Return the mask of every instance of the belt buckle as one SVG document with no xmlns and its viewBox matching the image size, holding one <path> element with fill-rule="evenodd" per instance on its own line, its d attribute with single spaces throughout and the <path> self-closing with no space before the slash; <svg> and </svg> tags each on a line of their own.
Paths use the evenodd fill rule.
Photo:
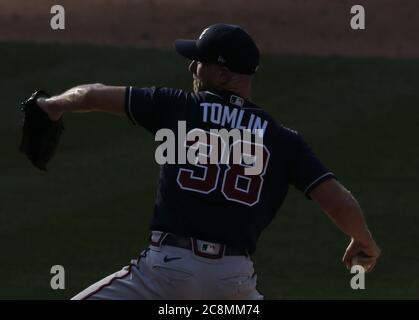
<svg viewBox="0 0 419 320">
<path fill-rule="evenodd" d="M 194 254 L 198 256 L 210 259 L 219 259 L 223 257 L 225 253 L 225 245 L 223 244 L 209 242 L 193 238 L 192 239 L 192 246 Z"/>
</svg>

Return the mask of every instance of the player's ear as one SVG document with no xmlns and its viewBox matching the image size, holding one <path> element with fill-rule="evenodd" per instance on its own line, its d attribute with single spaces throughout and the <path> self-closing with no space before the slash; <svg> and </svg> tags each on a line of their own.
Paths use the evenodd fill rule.
<svg viewBox="0 0 419 320">
<path fill-rule="evenodd" d="M 196 73 L 197 63 L 197 61 L 193 60 L 192 60 L 188 67 L 188 70 L 192 73 Z"/>
</svg>

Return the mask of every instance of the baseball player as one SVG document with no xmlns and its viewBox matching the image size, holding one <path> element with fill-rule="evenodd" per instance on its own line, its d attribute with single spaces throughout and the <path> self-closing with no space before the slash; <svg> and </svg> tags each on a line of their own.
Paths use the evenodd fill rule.
<svg viewBox="0 0 419 320">
<path fill-rule="evenodd" d="M 258 174 L 247 175 L 245 169 L 249 166 L 245 162 L 232 164 L 194 163 L 169 163 L 162 165 L 154 212 L 150 225 L 150 243 L 140 256 L 123 269 L 94 284 L 72 299 L 262 299 L 263 295 L 256 290 L 257 279 L 252 260 L 260 234 L 270 223 L 286 197 L 289 186 L 293 185 L 309 199 L 315 201 L 339 228 L 351 239 L 342 259 L 347 268 L 351 267 L 354 259 L 368 271 L 373 269 L 380 252 L 368 228 L 358 203 L 349 191 L 339 183 L 334 175 L 316 156 L 298 132 L 282 126 L 251 99 L 251 80 L 259 65 L 259 50 L 247 32 L 235 25 L 215 24 L 205 29 L 197 40 L 175 40 L 175 47 L 178 53 L 191 60 L 189 68 L 193 78 L 193 93 L 173 88 L 108 86 L 100 84 L 78 86 L 56 96 L 38 98 L 37 103 L 48 115 L 50 120 L 59 121 L 65 112 L 81 112 L 100 111 L 127 117 L 132 123 L 143 127 L 153 134 L 164 128 L 178 132 L 179 121 L 184 121 L 188 132 L 198 131 L 208 135 L 212 129 L 230 129 L 249 130 L 253 135 L 262 134 L 263 145 L 252 144 L 252 150 L 259 149 L 262 168 Z M 186 148 L 194 147 L 185 141 Z"/>
</svg>

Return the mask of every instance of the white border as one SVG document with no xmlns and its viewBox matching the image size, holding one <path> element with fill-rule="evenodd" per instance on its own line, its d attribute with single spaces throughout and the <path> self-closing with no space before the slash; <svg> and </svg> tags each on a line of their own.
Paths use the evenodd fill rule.
<svg viewBox="0 0 419 320">
<path fill-rule="evenodd" d="M 138 125 L 138 124 L 132 113 L 131 108 L 131 100 L 132 86 L 129 87 L 128 104 L 128 111 L 131 118 L 136 125 Z"/>
<path fill-rule="evenodd" d="M 306 194 L 306 193 L 311 187 L 312 186 L 321 179 L 325 177 L 325 176 L 332 175 L 334 174 L 331 172 L 327 172 L 329 173 L 324 174 L 316 179 L 311 183 L 310 183 L 308 187 L 307 186 L 303 193 Z"/>
</svg>

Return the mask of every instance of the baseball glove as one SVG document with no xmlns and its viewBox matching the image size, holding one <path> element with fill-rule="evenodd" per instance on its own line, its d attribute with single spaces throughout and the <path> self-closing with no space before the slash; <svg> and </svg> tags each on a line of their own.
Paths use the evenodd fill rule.
<svg viewBox="0 0 419 320">
<path fill-rule="evenodd" d="M 20 147 L 20 151 L 25 154 L 35 167 L 46 172 L 46 165 L 53 156 L 59 143 L 61 135 L 64 129 L 62 117 L 59 120 L 55 121 L 50 120 L 48 114 L 39 107 L 37 103 L 37 98 L 44 97 L 50 97 L 46 92 L 39 90 L 33 92 L 31 96 L 25 101 L 21 103 L 21 110 L 24 115 L 23 120 L 22 137 Z"/>
</svg>

